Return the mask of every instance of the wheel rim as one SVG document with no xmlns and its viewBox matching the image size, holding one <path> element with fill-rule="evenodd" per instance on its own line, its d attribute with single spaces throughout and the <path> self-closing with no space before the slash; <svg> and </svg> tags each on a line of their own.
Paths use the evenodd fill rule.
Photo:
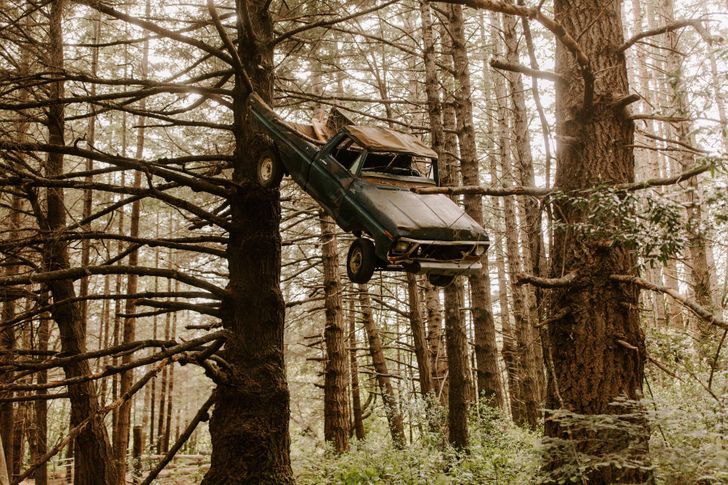
<svg viewBox="0 0 728 485">
<path fill-rule="evenodd" d="M 274 169 L 274 163 L 271 157 L 267 157 L 260 161 L 259 170 L 259 175 L 261 180 L 265 183 L 269 182 L 272 180 Z"/>
<path fill-rule="evenodd" d="M 349 263 L 349 268 L 353 274 L 358 274 L 362 266 L 363 256 L 362 252 L 360 248 L 353 249 Z"/>
</svg>

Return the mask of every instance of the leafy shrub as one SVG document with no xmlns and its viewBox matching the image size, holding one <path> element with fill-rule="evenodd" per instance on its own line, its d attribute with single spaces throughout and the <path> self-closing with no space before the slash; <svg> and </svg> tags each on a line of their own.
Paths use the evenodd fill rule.
<svg viewBox="0 0 728 485">
<path fill-rule="evenodd" d="M 474 411 L 471 423 L 471 448 L 469 453 L 460 453 L 450 447 L 442 446 L 443 438 L 439 433 L 422 432 L 411 445 L 403 449 L 395 449 L 388 439 L 375 431 L 363 442 L 353 442 L 351 452 L 338 456 L 328 451 L 323 457 L 311 457 L 304 465 L 297 482 L 301 484 L 371 484 L 376 483 L 399 484 L 463 484 L 480 483 L 519 484 L 531 482 L 538 468 L 538 434 L 520 429 L 498 411 L 485 407 L 480 407 Z M 436 419 L 444 419 L 443 413 L 435 410 Z"/>
</svg>

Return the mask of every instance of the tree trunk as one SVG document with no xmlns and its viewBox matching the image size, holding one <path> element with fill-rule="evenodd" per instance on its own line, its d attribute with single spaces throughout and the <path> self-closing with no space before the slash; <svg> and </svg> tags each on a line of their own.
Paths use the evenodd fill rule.
<svg viewBox="0 0 728 485">
<path fill-rule="evenodd" d="M 4 435 L 0 434 L 0 485 L 10 485 L 10 483 L 8 471 L 6 461 L 3 442 L 3 436 Z"/>
<path fill-rule="evenodd" d="M 46 400 L 39 400 L 34 404 L 35 410 L 35 435 L 33 440 L 35 461 L 47 452 L 48 420 L 48 405 Z M 38 350 L 43 351 L 47 351 L 49 347 L 50 327 L 49 319 L 51 315 L 44 313 L 39 317 L 38 336 Z M 47 467 L 47 463 L 43 463 L 34 473 L 35 485 L 47 485 L 48 481 Z M 48 374 L 47 370 L 42 370 L 37 373 L 37 384 L 45 384 L 48 380 Z M 43 306 L 48 303 L 48 294 L 44 292 L 40 302 Z M 37 393 L 41 396 L 47 394 L 47 390 L 39 389 Z"/>
<path fill-rule="evenodd" d="M 289 397 L 283 353 L 284 305 L 279 283 L 280 275 L 281 241 L 279 229 L 280 215 L 280 195 L 278 189 L 265 189 L 256 184 L 256 157 L 268 148 L 256 133 L 247 108 L 247 88 L 243 72 L 237 70 L 235 77 L 233 107 L 235 150 L 233 161 L 233 180 L 240 186 L 229 198 L 231 218 L 227 254 L 229 274 L 228 296 L 221 302 L 222 326 L 230 332 L 222 354 L 233 370 L 226 374 L 226 381 L 218 385 L 215 406 L 209 426 L 213 450 L 210 468 L 202 483 L 206 485 L 225 483 L 285 484 L 294 482 L 290 462 L 289 413 Z M 265 101 L 272 102 L 273 59 L 272 23 L 268 10 L 269 2 L 261 0 L 250 1 L 236 0 L 238 54 L 254 88 Z"/>
<path fill-rule="evenodd" d="M 495 337 L 495 327 L 492 310 L 488 254 L 481 256 L 482 270 L 478 275 L 469 276 L 469 281 L 473 323 L 475 331 L 475 350 L 477 366 L 477 392 L 492 406 L 503 407 L 503 395 L 497 363 L 497 349 Z M 449 25 L 452 38 L 452 54 L 455 80 L 457 88 L 454 93 L 457 121 L 457 132 L 460 145 L 460 165 L 464 185 L 480 185 L 479 172 L 473 118 L 473 113 L 471 97 L 472 93 L 462 10 L 461 5 L 450 5 Z M 481 195 L 464 195 L 465 212 L 482 226 L 484 220 Z"/>
<path fill-rule="evenodd" d="M 360 391 L 359 377 L 357 355 L 356 320 L 355 298 L 352 294 L 349 304 L 349 334 L 350 372 L 352 400 L 353 428 L 357 439 L 362 440 L 365 438 Z"/>
<path fill-rule="evenodd" d="M 127 455 L 131 425 L 131 412 L 134 401 L 133 397 L 125 402 L 118 408 L 116 426 L 114 436 L 114 451 L 119 474 L 119 485 L 126 483 Z M 125 307 L 126 316 L 124 320 L 122 343 L 129 343 L 135 341 L 136 319 L 133 315 L 136 311 L 136 304 L 134 299 L 127 299 Z M 143 159 L 145 137 L 145 116 L 139 116 L 137 122 L 135 159 Z M 141 200 L 137 199 L 132 203 L 129 234 L 133 238 L 139 237 Z M 120 374 L 120 395 L 125 395 L 131 388 L 135 373 L 132 369 Z M 139 76 L 143 80 L 147 79 L 149 51 L 149 42 L 145 39 L 142 49 L 142 57 Z M 127 277 L 127 294 L 134 294 L 138 292 L 138 276 L 130 273 Z M 135 268 L 138 264 L 138 250 L 134 250 L 129 254 L 128 266 Z M 134 171 L 134 188 L 138 190 L 141 186 L 142 175 L 140 171 Z M 130 363 L 133 357 L 132 353 L 125 353 L 121 358 L 122 365 Z M 151 9 L 150 0 L 146 0 L 145 16 L 150 17 Z M 146 109 L 145 97 L 141 99 L 139 108 L 142 112 Z"/>
<path fill-rule="evenodd" d="M 533 327 L 539 320 L 539 309 L 542 298 L 541 290 L 526 286 L 522 289 L 524 300 L 524 318 L 516 328 L 522 384 L 522 394 L 526 407 L 526 422 L 532 427 L 536 426 L 540 418 L 540 409 L 542 405 L 542 389 L 544 382 L 541 345 L 539 335 Z M 512 107 L 513 130 L 515 135 L 514 168 L 517 177 L 513 176 L 514 185 L 535 186 L 535 180 L 523 84 L 520 73 L 508 72 L 507 77 L 509 82 Z M 519 211 L 519 227 L 526 227 L 521 233 L 524 246 L 522 252 L 523 268 L 537 276 L 546 274 L 541 219 L 538 201 L 532 197 L 519 197 L 517 207 Z M 519 58 L 516 34 L 516 17 L 504 16 L 503 23 L 507 62 L 517 63 Z"/>
<path fill-rule="evenodd" d="M 167 397 L 166 412 L 166 421 L 163 434 L 160 437 L 160 451 L 166 454 L 169 450 L 170 437 L 172 432 L 172 416 L 174 400 L 174 386 L 175 366 L 171 364 L 168 368 L 168 385 L 166 393 Z M 172 318 L 171 339 L 176 339 L 177 321 L 177 313 L 173 313 Z M 179 292 L 179 282 L 175 280 L 175 292 Z"/>
<path fill-rule="evenodd" d="M 508 287 L 506 279 L 504 245 L 501 229 L 513 227 L 508 222 L 506 216 L 511 208 L 505 204 L 510 203 L 508 198 L 496 198 L 493 202 L 495 211 L 498 217 L 495 223 L 495 233 L 493 247 L 495 251 L 498 280 L 502 332 L 503 336 L 502 353 L 508 378 L 508 387 L 512 420 L 517 423 L 526 423 L 525 408 L 522 396 L 519 372 L 519 359 L 516 343 L 515 333 L 511 325 L 511 315 L 517 316 L 517 302 L 513 301 L 511 306 L 508 299 Z M 499 166 L 503 167 L 508 161 L 508 116 L 506 104 L 507 95 L 504 81 L 501 76 L 493 76 L 492 89 L 496 114 L 497 130 L 493 127 L 493 116 L 488 119 L 489 132 L 493 134 L 493 139 L 497 140 L 496 146 L 489 150 L 489 160 L 491 176 L 491 180 L 503 182 L 503 176 L 499 177 Z M 499 27 L 499 14 L 491 13 L 491 41 L 494 56 L 500 56 Z M 498 221 L 504 221 L 503 225 Z"/>
<path fill-rule="evenodd" d="M 99 417 L 95 389 L 92 381 L 67 386 L 71 405 L 71 426 L 77 426 L 87 418 L 91 418 L 89 422 L 76 437 L 78 473 L 74 481 L 79 484 L 117 483 L 118 478 L 103 420 Z M 54 306 L 52 315 L 59 328 L 62 350 L 67 356 L 84 352 L 83 326 L 79 306 L 75 301 Z M 42 214 L 37 201 L 34 209 L 42 229 L 54 233 L 63 233 L 66 225 L 66 212 L 63 189 L 48 188 L 46 198 L 46 213 Z M 64 0 L 56 0 L 51 4 L 50 25 L 49 66 L 58 70 L 63 70 L 63 43 L 61 22 Z M 43 246 L 43 271 L 52 271 L 70 268 L 66 244 L 59 239 L 49 238 Z M 64 105 L 54 104 L 48 108 L 48 122 L 49 144 L 64 145 Z M 72 280 L 59 280 L 46 283 L 56 303 L 66 300 L 73 301 L 76 295 Z M 51 178 L 63 175 L 63 154 L 50 153 L 45 168 L 45 176 Z M 87 375 L 91 372 L 86 360 L 66 364 L 64 368 L 66 378 Z M 64 89 L 62 80 L 50 84 L 52 98 L 62 98 Z"/>
<path fill-rule="evenodd" d="M 620 398 L 641 399 L 644 373 L 645 349 L 637 305 L 638 289 L 632 285 L 612 282 L 608 277 L 612 273 L 633 274 L 635 261 L 631 250 L 620 246 L 609 247 L 598 241 L 585 239 L 574 234 L 574 225 L 584 221 L 584 209 L 565 200 L 556 204 L 555 217 L 560 223 L 555 229 L 550 275 L 556 278 L 572 271 L 578 271 L 577 282 L 553 291 L 550 297 L 550 315 L 557 318 L 547 326 L 548 346 L 545 358 L 549 369 L 546 409 L 566 409 L 579 415 L 625 414 L 631 410 L 611 404 Z M 634 124 L 612 105 L 615 99 L 629 93 L 625 57 L 615 50 L 624 40 L 619 3 L 606 4 L 596 0 L 555 0 L 554 5 L 555 18 L 573 37 L 579 33 L 579 45 L 588 58 L 591 71 L 599 74 L 592 103 L 584 103 L 585 83 L 573 55 L 561 42 L 557 42 L 556 69 L 568 82 L 556 84 L 556 112 L 557 132 L 561 136 L 557 153 L 556 188 L 566 192 L 585 188 L 606 182 L 632 182 L 634 178 L 634 162 L 632 150 Z M 607 457 L 612 453 L 622 453 L 630 459 L 643 460 L 646 456 L 649 434 L 639 418 L 630 420 L 639 432 L 630 435 L 623 430 L 600 430 L 598 435 L 570 425 L 548 414 L 544 434 L 579 446 L 579 452 L 595 457 L 587 476 L 591 483 L 644 482 L 649 476 L 641 469 L 614 466 Z M 546 468 L 554 471 L 568 456 L 548 453 Z M 623 423 L 631 423 L 626 416 Z"/>
<path fill-rule="evenodd" d="M 445 404 L 447 401 L 448 388 L 447 383 L 447 359 L 443 332 L 442 327 L 443 321 L 442 308 L 439 297 L 438 291 L 431 285 L 428 282 L 425 286 L 425 302 L 427 313 L 427 334 L 428 348 L 431 361 L 430 365 L 432 376 L 433 390 L 441 404 Z"/>
<path fill-rule="evenodd" d="M 696 301 L 702 306 L 717 314 L 719 306 L 714 299 L 715 278 L 711 274 L 710 261 L 712 261 L 711 247 L 705 233 L 707 229 L 704 225 L 699 177 L 692 177 L 686 183 L 689 189 L 685 194 L 688 225 L 687 231 L 690 281 Z M 667 40 L 667 73 L 670 90 L 670 104 L 673 108 L 671 115 L 684 118 L 691 118 L 687 95 L 687 91 L 683 79 L 681 54 L 679 50 L 677 31 L 666 32 Z M 693 130 L 688 120 L 672 124 L 672 138 L 687 146 L 694 146 L 691 134 Z M 679 166 L 682 172 L 691 168 L 696 164 L 693 152 L 684 149 L 679 152 Z M 663 22 L 667 24 L 674 21 L 673 0 L 661 0 L 660 7 Z M 714 333 L 715 326 L 698 319 L 695 324 L 700 331 L 704 343 L 708 343 Z"/>
<path fill-rule="evenodd" d="M 381 338 L 372 314 L 371 303 L 367 285 L 362 283 L 359 287 L 360 304 L 364 327 L 368 336 L 369 348 L 379 387 L 383 401 L 392 439 L 395 446 L 399 448 L 404 447 L 406 443 L 404 432 L 403 418 L 399 408 L 383 351 Z"/>
<path fill-rule="evenodd" d="M 347 364 L 342 309 L 342 287 L 340 279 L 337 252 L 338 247 L 334 219 L 322 212 L 320 216 L 320 223 L 322 243 L 322 255 L 324 275 L 325 310 L 326 320 L 324 333 L 326 356 L 324 375 L 324 436 L 326 441 L 332 443 L 337 453 L 343 453 L 349 449 L 349 410 L 347 380 Z"/>
<path fill-rule="evenodd" d="M 431 368 L 431 363 L 422 314 L 416 274 L 407 273 L 408 296 L 410 319 L 410 326 L 413 336 L 413 340 L 419 375 L 420 389 L 422 396 L 426 398 L 434 391 Z"/>
</svg>

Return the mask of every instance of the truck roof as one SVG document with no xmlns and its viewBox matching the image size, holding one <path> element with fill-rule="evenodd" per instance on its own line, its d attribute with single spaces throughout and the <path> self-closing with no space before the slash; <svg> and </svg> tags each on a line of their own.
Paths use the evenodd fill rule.
<svg viewBox="0 0 728 485">
<path fill-rule="evenodd" d="M 433 158 L 437 158 L 437 154 L 428 146 L 417 137 L 390 129 L 380 127 L 370 126 L 347 125 L 342 129 L 362 147 L 370 151 L 406 153 L 412 155 Z"/>
</svg>

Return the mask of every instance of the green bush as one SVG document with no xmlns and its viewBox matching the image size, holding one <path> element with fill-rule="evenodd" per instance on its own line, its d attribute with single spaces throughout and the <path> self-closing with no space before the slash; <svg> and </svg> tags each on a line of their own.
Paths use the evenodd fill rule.
<svg viewBox="0 0 728 485">
<path fill-rule="evenodd" d="M 520 429 L 497 411 L 484 406 L 474 411 L 471 423 L 471 448 L 469 454 L 459 453 L 450 447 L 443 446 L 443 437 L 437 433 L 421 433 L 410 446 L 403 449 L 395 449 L 388 439 L 373 429 L 367 440 L 353 443 L 350 453 L 337 456 L 329 451 L 322 456 L 311 457 L 304 463 L 302 472 L 298 478 L 298 484 L 365 484 L 376 483 L 399 484 L 464 484 L 479 483 L 520 484 L 532 482 L 538 467 L 538 434 Z M 444 414 L 435 410 L 435 420 L 444 419 Z"/>
</svg>

